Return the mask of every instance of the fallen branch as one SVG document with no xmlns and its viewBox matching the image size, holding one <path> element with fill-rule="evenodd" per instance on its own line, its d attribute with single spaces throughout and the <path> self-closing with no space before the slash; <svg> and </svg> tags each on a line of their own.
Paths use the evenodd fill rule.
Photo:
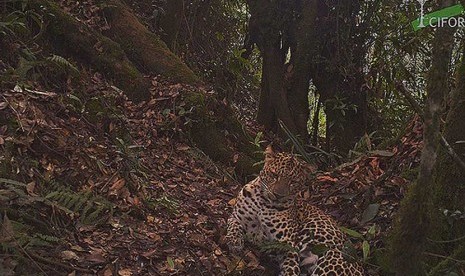
<svg viewBox="0 0 465 276">
<path fill-rule="evenodd" d="M 67 270 L 72 271 L 77 271 L 85 273 L 94 273 L 94 271 L 92 270 L 79 267 L 72 266 L 56 261 L 43 257 L 37 254 L 30 250 L 25 250 L 25 255 L 39 262 L 54 266 L 58 266 Z"/>
<path fill-rule="evenodd" d="M 419 115 L 423 122 L 424 120 L 424 115 L 422 110 L 420 106 L 402 82 L 398 82 L 396 86 L 401 94 L 405 97 L 408 103 L 414 108 L 415 112 Z M 450 145 L 448 142 L 441 133 L 439 133 L 440 141 L 441 146 L 443 146 L 454 161 L 464 170 L 465 170 L 465 163 Z"/>
</svg>

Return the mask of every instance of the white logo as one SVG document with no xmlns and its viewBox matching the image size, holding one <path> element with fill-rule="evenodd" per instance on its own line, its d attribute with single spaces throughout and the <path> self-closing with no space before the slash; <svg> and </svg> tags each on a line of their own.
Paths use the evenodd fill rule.
<svg viewBox="0 0 465 276">
<path fill-rule="evenodd" d="M 424 5 L 426 2 L 426 0 L 417 0 L 417 1 L 420 5 L 420 22 L 418 27 L 421 28 L 425 27 L 424 22 Z"/>
</svg>

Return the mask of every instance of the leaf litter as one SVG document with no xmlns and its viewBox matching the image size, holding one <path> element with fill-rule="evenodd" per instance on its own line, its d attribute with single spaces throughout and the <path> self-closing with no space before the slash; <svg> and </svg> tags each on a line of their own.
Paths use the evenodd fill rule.
<svg viewBox="0 0 465 276">
<path fill-rule="evenodd" d="M 245 275 L 262 275 L 265 269 L 260 265 L 260 253 L 254 250 L 247 252 L 240 258 L 230 255 L 222 241 L 226 227 L 226 222 L 234 204 L 234 196 L 243 184 L 224 176 L 226 172 L 232 173 L 233 168 L 216 165 L 191 144 L 184 125 L 190 118 L 178 112 L 184 104 L 181 95 L 190 90 L 208 94 L 205 88 L 170 83 L 153 77 L 152 99 L 135 105 L 97 75 L 93 75 L 83 95 L 74 95 L 81 103 L 66 95 L 47 93 L 38 94 L 25 91 L 1 91 L 8 105 L 2 104 L 1 117 L 8 119 L 0 127 L 0 137 L 16 149 L 15 155 L 10 164 L 20 180 L 28 184 L 25 190 L 31 196 L 37 196 L 51 180 L 67 183 L 75 191 L 87 191 L 104 197 L 114 204 L 115 212 L 105 223 L 97 225 L 82 225 L 72 218 L 73 223 L 61 237 L 63 246 L 56 250 L 38 250 L 39 254 L 69 263 L 70 267 L 83 267 L 99 275 L 114 273 L 121 275 Z M 389 150 L 370 153 L 349 164 L 344 165 L 328 172 L 319 172 L 311 185 L 308 200 L 331 214 L 343 225 L 364 235 L 377 224 L 378 230 L 370 240 L 371 250 L 382 247 L 384 238 L 400 201 L 410 181 L 401 176 L 403 171 L 414 168 L 419 164 L 422 127 L 417 119 L 412 121 L 409 132 L 401 139 L 401 143 Z M 46 216 L 49 210 L 40 210 Z M 362 247 L 369 246 L 365 240 Z"/>
</svg>

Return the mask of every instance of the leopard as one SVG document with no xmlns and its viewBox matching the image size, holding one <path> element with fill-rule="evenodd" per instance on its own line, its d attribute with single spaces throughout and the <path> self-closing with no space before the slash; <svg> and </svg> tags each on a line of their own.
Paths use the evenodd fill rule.
<svg viewBox="0 0 465 276">
<path fill-rule="evenodd" d="M 278 252 L 279 276 L 297 276 L 301 275 L 320 276 L 332 275 L 349 276 L 360 276 L 365 275 L 363 266 L 355 260 L 350 260 L 344 250 L 347 237 L 332 217 L 308 202 L 304 195 L 308 187 L 309 176 L 317 169 L 293 154 L 282 152 L 277 152 L 269 145 L 264 152 L 265 158 L 263 168 L 255 179 L 243 186 L 236 198 L 236 202 L 232 213 L 227 222 L 227 232 L 225 239 L 231 252 L 237 254 L 243 251 L 245 240 L 259 246 L 268 242 L 277 242 L 290 245 L 291 249 Z M 314 251 L 317 246 L 326 249 L 318 254 Z"/>
</svg>

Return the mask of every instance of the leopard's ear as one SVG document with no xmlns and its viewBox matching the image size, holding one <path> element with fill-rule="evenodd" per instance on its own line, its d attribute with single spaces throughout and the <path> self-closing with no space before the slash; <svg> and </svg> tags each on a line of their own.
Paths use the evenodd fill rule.
<svg viewBox="0 0 465 276">
<path fill-rule="evenodd" d="M 274 159 L 275 155 L 275 151 L 273 149 L 272 144 L 269 144 L 266 148 L 264 153 L 265 155 L 265 164 L 269 163 L 270 161 Z"/>
</svg>

